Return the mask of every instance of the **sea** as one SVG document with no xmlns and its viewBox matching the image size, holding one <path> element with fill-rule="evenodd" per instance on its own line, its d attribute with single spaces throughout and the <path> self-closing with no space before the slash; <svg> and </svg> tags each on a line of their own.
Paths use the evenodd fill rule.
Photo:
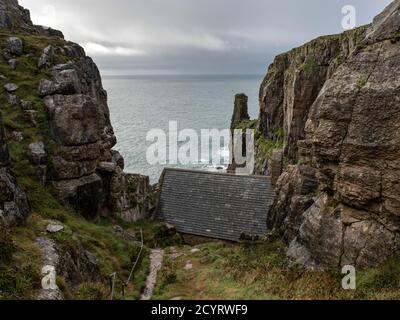
<svg viewBox="0 0 400 320">
<path fill-rule="evenodd" d="M 196 163 L 183 164 L 179 163 L 171 163 L 167 155 L 167 163 L 149 163 L 146 155 L 149 147 L 158 140 L 146 140 L 149 133 L 157 129 L 165 132 L 168 149 L 169 137 L 169 130 L 171 122 L 175 122 L 179 132 L 185 129 L 191 129 L 198 133 L 200 143 L 201 129 L 216 129 L 220 130 L 229 129 L 234 105 L 234 97 L 236 93 L 245 93 L 249 98 L 249 114 L 253 120 L 258 117 L 259 111 L 258 95 L 262 79 L 261 75 L 228 76 L 182 75 L 147 75 L 143 76 L 103 76 L 103 86 L 107 91 L 112 123 L 118 142 L 115 148 L 121 153 L 125 160 L 125 171 L 131 173 L 137 173 L 149 176 L 152 183 L 156 183 L 165 167 L 169 167 L 213 171 L 227 168 L 222 164 L 212 163 L 212 152 L 219 152 L 223 160 L 229 152 L 223 145 L 211 152 L 209 159 L 201 159 Z"/>
</svg>

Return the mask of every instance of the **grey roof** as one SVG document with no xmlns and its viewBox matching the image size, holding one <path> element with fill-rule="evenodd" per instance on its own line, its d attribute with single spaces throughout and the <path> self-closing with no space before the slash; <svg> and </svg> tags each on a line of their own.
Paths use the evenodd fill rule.
<svg viewBox="0 0 400 320">
<path fill-rule="evenodd" d="M 266 233 L 267 214 L 275 196 L 274 189 L 271 184 L 270 178 L 265 176 L 244 176 L 229 174 L 212 173 L 205 171 L 198 171 L 175 169 L 165 169 L 162 176 L 159 209 L 159 217 L 175 227 L 178 232 L 194 235 L 225 240 L 238 241 L 241 235 L 262 236 Z"/>
</svg>

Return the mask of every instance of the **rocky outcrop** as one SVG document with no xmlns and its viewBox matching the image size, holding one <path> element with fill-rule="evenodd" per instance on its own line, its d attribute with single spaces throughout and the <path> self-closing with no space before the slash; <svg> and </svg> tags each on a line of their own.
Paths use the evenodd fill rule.
<svg viewBox="0 0 400 320">
<path fill-rule="evenodd" d="M 235 135 L 235 129 L 241 129 L 245 131 L 245 128 L 242 128 L 243 124 L 251 119 L 248 113 L 248 98 L 245 94 L 241 93 L 235 95 L 234 108 L 233 115 L 231 121 L 231 143 L 233 143 L 232 148 L 232 163 L 228 167 L 228 172 L 235 172 L 238 168 L 245 167 L 246 163 L 238 164 L 237 158 L 236 160 L 234 155 L 240 154 L 244 157 L 246 154 L 246 132 L 242 132 L 242 140 L 240 146 L 240 141 L 237 141 Z"/>
<path fill-rule="evenodd" d="M 100 75 L 96 66 L 92 60 L 84 55 L 83 49 L 71 50 L 74 58 L 66 64 L 51 66 L 52 80 L 42 80 L 39 89 L 40 95 L 43 96 L 49 121 L 51 136 L 56 143 L 52 156 L 52 165 L 49 171 L 49 179 L 53 181 L 60 197 L 70 209 L 78 212 L 87 217 L 94 218 L 100 214 L 105 215 L 109 214 L 114 210 L 109 205 L 109 198 L 113 191 L 113 185 L 108 182 L 114 175 L 120 176 L 124 173 L 115 170 L 115 166 L 104 171 L 104 163 L 113 163 L 113 155 L 110 149 L 117 143 L 110 121 L 107 103 L 107 95 L 102 86 Z M 49 51 L 47 47 L 43 54 L 47 55 Z"/>
<path fill-rule="evenodd" d="M 260 102 L 261 106 L 260 127 L 265 137 L 272 138 L 276 129 L 283 128 L 285 132 L 285 154 L 291 164 L 279 179 L 277 187 L 278 195 L 268 220 L 269 228 L 284 237 L 289 245 L 288 255 L 295 261 L 316 268 L 351 264 L 360 267 L 375 265 L 387 259 L 400 250 L 400 207 L 398 182 L 400 177 L 399 148 L 400 99 L 399 64 L 400 1 L 396 0 L 369 25 L 340 35 L 320 38 L 302 47 L 277 57 L 261 87 Z"/>
<path fill-rule="evenodd" d="M 77 245 L 72 249 L 61 248 L 55 241 L 50 238 L 44 236 L 36 239 L 36 244 L 40 250 L 42 255 L 42 274 L 43 278 L 42 283 L 42 288 L 37 297 L 38 300 L 64 300 L 65 297 L 55 281 L 55 276 L 61 276 L 63 280 L 67 283 L 69 288 L 76 289 L 81 283 L 88 282 L 96 283 L 101 281 L 100 268 L 96 257 L 81 245 Z M 57 232 L 63 232 L 59 228 Z"/>
<path fill-rule="evenodd" d="M 0 29 L 5 29 L 11 31 L 20 31 L 47 36 L 54 36 L 63 38 L 62 32 L 47 27 L 34 25 L 31 20 L 29 10 L 26 9 L 19 5 L 17 0 L 0 0 Z"/>
<path fill-rule="evenodd" d="M 118 167 L 115 174 L 112 175 L 110 181 L 110 189 L 111 191 L 109 199 L 109 205 L 113 212 L 120 218 L 125 221 L 133 222 L 144 218 L 152 214 L 156 207 L 156 205 L 152 196 L 152 191 L 149 182 L 149 177 L 145 176 L 125 173 Z"/>
<path fill-rule="evenodd" d="M 0 112 L 0 225 L 7 228 L 17 225 L 22 224 L 27 216 L 29 215 L 30 211 L 29 203 L 25 194 L 18 186 L 16 181 L 9 167 L 10 162 L 8 149 L 6 143 L 5 134 L 2 117 Z"/>
<path fill-rule="evenodd" d="M 33 128 L 37 127 L 43 137 L 43 142 L 28 138 L 32 143 L 24 147 L 27 158 L 36 169 L 38 178 L 42 184 L 51 183 L 63 203 L 69 209 L 91 219 L 100 216 L 118 215 L 130 221 L 146 216 L 152 206 L 147 200 L 153 197 L 146 194 L 150 189 L 147 178 L 123 173 L 124 162 L 123 157 L 116 151 L 111 150 L 117 142 L 111 125 L 106 92 L 103 88 L 99 70 L 91 58 L 86 56 L 84 49 L 77 44 L 51 37 L 62 38 L 62 34 L 54 30 L 33 25 L 30 19 L 29 11 L 19 6 L 17 0 L 0 0 L 0 27 L 11 35 L 6 40 L 2 54 L 6 62 L 10 65 L 10 61 L 15 59 L 15 68 L 23 55 L 33 60 L 37 67 L 37 74 L 43 76 L 37 89 L 37 95 L 43 98 L 44 109 L 38 108 L 28 101 L 21 101 L 19 94 L 21 83 L 8 83 L 3 86 L 8 96 L 9 104 L 22 109 L 23 120 Z M 42 52 L 29 49 L 30 34 L 42 35 L 39 41 Z M 22 133 L 14 132 L 15 140 L 22 138 Z M 19 37 L 13 35 L 18 31 Z"/>
<path fill-rule="evenodd" d="M 231 122 L 231 130 L 235 129 L 241 122 L 250 120 L 250 117 L 248 113 L 248 97 L 244 94 L 238 94 L 235 96 L 234 109 L 234 110 Z"/>
<path fill-rule="evenodd" d="M 14 31 L 15 29 L 29 30 L 33 28 L 33 25 L 30 16 L 29 10 L 25 9 L 19 5 L 17 0 L 2 0 L 0 3 L 0 28 Z"/>
</svg>

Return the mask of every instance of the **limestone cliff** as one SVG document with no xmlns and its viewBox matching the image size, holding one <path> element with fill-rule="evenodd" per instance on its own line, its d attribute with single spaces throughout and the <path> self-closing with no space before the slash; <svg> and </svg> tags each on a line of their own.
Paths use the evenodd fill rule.
<svg viewBox="0 0 400 320">
<path fill-rule="evenodd" d="M 400 190 L 399 186 L 400 172 L 399 158 L 400 90 L 399 46 L 400 22 L 400 1 L 396 0 L 374 19 L 373 24 L 337 35 L 319 38 L 276 58 L 261 86 L 259 130 L 266 141 L 276 141 L 283 133 L 283 148 L 286 161 L 285 169 L 277 184 L 277 198 L 268 219 L 268 226 L 276 234 L 282 236 L 289 246 L 288 254 L 293 260 L 311 267 L 325 267 L 351 264 L 360 267 L 379 264 L 400 250 Z M 266 160 L 258 172 L 269 174 Z M 258 157 L 264 160 L 265 156 L 259 154 Z"/>
</svg>

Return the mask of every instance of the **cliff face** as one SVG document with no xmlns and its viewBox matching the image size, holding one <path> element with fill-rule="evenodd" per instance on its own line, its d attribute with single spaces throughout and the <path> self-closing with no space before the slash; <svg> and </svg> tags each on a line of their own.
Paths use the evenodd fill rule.
<svg viewBox="0 0 400 320">
<path fill-rule="evenodd" d="M 282 236 L 289 245 L 288 255 L 297 262 L 314 267 L 324 267 L 350 264 L 361 267 L 375 265 L 394 255 L 400 248 L 400 214 L 399 189 L 400 167 L 399 163 L 400 85 L 399 81 L 400 71 L 398 58 L 400 34 L 400 1 L 396 0 L 369 25 L 337 36 L 322 37 L 278 57 L 270 67 L 260 91 L 260 130 L 266 139 L 274 140 L 276 131 L 282 128 L 284 132 L 284 153 L 289 163 L 277 183 L 277 198 L 268 219 L 269 228 Z"/>
<path fill-rule="evenodd" d="M 20 152 L 20 160 L 28 159 L 42 184 L 54 186 L 59 198 L 69 210 L 79 213 L 88 218 L 116 215 L 130 222 L 147 216 L 153 207 L 148 178 L 138 175 L 129 175 L 123 172 L 123 159 L 117 151 L 112 150 L 116 141 L 110 119 L 106 92 L 103 88 L 101 78 L 96 65 L 85 53 L 83 48 L 76 44 L 64 40 L 61 32 L 48 28 L 33 25 L 30 19 L 29 11 L 19 6 L 16 0 L 2 0 L 0 3 L 1 53 L 3 61 L 0 72 L 2 85 L 4 89 L 5 104 L 2 111 L 6 113 L 6 129 L 2 135 L 2 143 L 18 142 L 20 147 L 12 147 Z M 2 146 L 1 159 L 5 158 L 7 148 Z M 17 166 L 11 161 L 12 166 Z"/>
<path fill-rule="evenodd" d="M 107 287 L 110 273 L 116 272 L 125 280 L 140 249 L 139 237 L 133 224 L 129 232 L 114 224 L 118 217 L 130 223 L 149 215 L 154 207 L 156 199 L 149 184 L 148 177 L 123 172 L 124 158 L 114 149 L 116 140 L 110 120 L 106 92 L 103 88 L 99 71 L 91 58 L 87 57 L 82 47 L 64 39 L 60 31 L 33 25 L 30 19 L 29 11 L 19 6 L 17 0 L 0 0 L 0 136 L 0 299 L 71 299 L 98 299 L 109 298 Z M 57 272 L 57 289 L 41 289 L 40 280 L 47 275 L 49 266 Z M 133 280 L 133 286 L 127 290 L 139 296 L 142 280 Z M 96 223 L 100 217 L 105 217 L 100 225 Z"/>
<path fill-rule="evenodd" d="M 21 223 L 28 216 L 30 209 L 26 195 L 18 186 L 16 181 L 9 168 L 10 162 L 8 149 L 5 140 L 5 132 L 2 117 L 0 113 L 0 226 L 8 228 Z"/>
</svg>

